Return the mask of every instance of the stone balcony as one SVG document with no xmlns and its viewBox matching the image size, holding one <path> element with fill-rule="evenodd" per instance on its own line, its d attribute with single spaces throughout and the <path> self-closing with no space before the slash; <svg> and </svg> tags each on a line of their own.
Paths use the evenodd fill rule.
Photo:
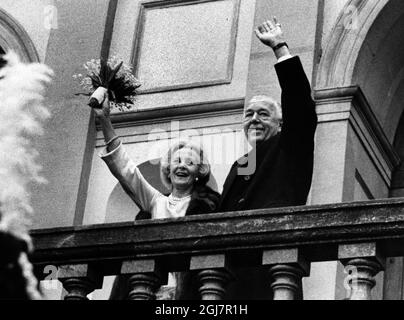
<svg viewBox="0 0 404 320">
<path fill-rule="evenodd" d="M 154 299 L 157 288 L 165 283 L 169 271 L 192 271 L 198 275 L 201 300 L 233 299 L 225 292 L 229 281 L 236 281 L 235 270 L 246 267 L 256 268 L 269 273 L 273 300 L 301 299 L 300 289 L 302 277 L 310 276 L 310 262 L 340 260 L 351 272 L 349 283 L 351 287 L 349 300 L 371 300 L 371 290 L 375 283 L 374 276 L 384 268 L 386 257 L 404 256 L 404 198 L 315 206 L 293 207 L 213 214 L 181 218 L 46 229 L 32 231 L 35 249 L 32 261 L 39 271 L 47 265 L 58 266 L 58 278 L 68 292 L 64 299 L 86 299 L 86 295 L 102 286 L 103 276 L 126 274 L 130 280 L 130 299 Z"/>
</svg>

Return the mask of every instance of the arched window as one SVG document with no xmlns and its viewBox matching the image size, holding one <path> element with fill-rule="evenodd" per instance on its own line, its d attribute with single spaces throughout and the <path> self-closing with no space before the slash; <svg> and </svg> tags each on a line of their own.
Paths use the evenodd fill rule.
<svg viewBox="0 0 404 320">
<path fill-rule="evenodd" d="M 7 13 L 0 9 L 0 54 L 11 50 L 15 51 L 20 57 L 23 61 L 28 62 L 39 62 L 39 57 L 36 49 L 32 41 L 27 33 L 23 27 L 12 17 Z"/>
</svg>

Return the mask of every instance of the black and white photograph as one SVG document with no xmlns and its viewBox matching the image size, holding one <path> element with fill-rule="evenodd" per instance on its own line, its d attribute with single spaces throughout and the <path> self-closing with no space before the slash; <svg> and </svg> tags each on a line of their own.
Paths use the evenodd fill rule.
<svg viewBox="0 0 404 320">
<path fill-rule="evenodd" d="M 0 0 L 0 300 L 37 301 L 83 301 L 152 300 L 145 319 L 216 318 L 253 319 L 254 301 L 297 300 L 404 300 L 404 43 L 404 0 Z M 261 311 L 276 302 L 258 304 Z"/>
</svg>

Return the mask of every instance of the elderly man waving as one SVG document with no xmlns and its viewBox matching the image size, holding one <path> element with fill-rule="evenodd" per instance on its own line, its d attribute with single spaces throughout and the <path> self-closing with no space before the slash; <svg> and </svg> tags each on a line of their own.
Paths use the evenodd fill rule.
<svg viewBox="0 0 404 320">
<path fill-rule="evenodd" d="M 311 88 L 299 58 L 291 55 L 280 25 L 274 17 L 274 22 L 266 21 L 255 30 L 257 36 L 264 45 L 271 47 L 278 61 L 275 68 L 282 91 L 280 104 L 270 97 L 261 95 L 253 97 L 245 107 L 243 122 L 245 135 L 252 148 L 249 153 L 234 163 L 225 181 L 218 211 L 233 211 L 303 205 L 306 203 L 311 184 L 313 169 L 314 135 L 317 124 L 317 116 L 315 110 L 315 104 L 311 96 Z M 266 299 L 271 298 L 271 292 L 268 281 L 263 281 L 267 276 L 267 271 L 254 269 L 250 272 L 246 270 L 236 272 L 237 281 L 231 284 L 227 292 L 230 298 L 237 299 Z"/>
<path fill-rule="evenodd" d="M 252 148 L 251 152 L 234 163 L 224 184 L 219 211 L 232 211 L 301 205 L 305 205 L 311 184 L 313 165 L 314 135 L 317 123 L 317 116 L 315 110 L 315 104 L 311 96 L 311 89 L 299 58 L 291 55 L 280 25 L 274 17 L 274 23 L 266 21 L 254 31 L 263 44 L 272 48 L 278 61 L 275 67 L 282 91 L 281 105 L 272 98 L 267 96 L 254 96 L 245 107 L 243 123 L 245 135 Z M 248 167 L 256 170 L 247 170 Z"/>
</svg>

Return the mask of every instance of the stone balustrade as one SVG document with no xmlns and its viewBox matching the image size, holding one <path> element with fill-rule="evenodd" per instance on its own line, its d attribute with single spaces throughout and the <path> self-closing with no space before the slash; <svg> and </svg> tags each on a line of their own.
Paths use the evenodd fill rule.
<svg viewBox="0 0 404 320">
<path fill-rule="evenodd" d="M 32 259 L 38 274 L 46 265 L 55 265 L 59 268 L 58 278 L 68 293 L 64 299 L 85 299 L 90 292 L 101 287 L 103 275 L 124 275 L 129 277 L 130 292 L 128 299 L 153 300 L 159 287 L 167 282 L 167 273 L 185 271 L 193 273 L 198 280 L 198 291 L 202 300 L 232 299 L 225 289 L 236 280 L 237 269 L 246 267 L 266 270 L 273 299 L 278 300 L 302 299 L 302 278 L 310 275 L 310 263 L 322 261 L 341 261 L 349 272 L 350 295 L 349 300 L 371 300 L 371 290 L 375 283 L 375 275 L 385 267 L 385 257 L 404 256 L 404 199 L 390 199 L 385 200 L 315 206 L 292 207 L 216 214 L 169 219 L 36 230 L 31 232 L 36 249 Z"/>
</svg>

